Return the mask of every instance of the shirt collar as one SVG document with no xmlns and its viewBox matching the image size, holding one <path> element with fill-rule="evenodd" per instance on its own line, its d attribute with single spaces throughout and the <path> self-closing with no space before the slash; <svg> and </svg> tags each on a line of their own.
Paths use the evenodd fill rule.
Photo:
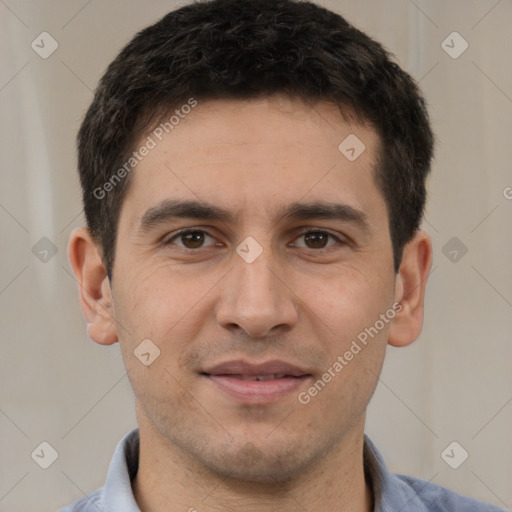
<svg viewBox="0 0 512 512">
<path fill-rule="evenodd" d="M 103 502 L 105 511 L 114 511 L 121 510 L 124 512 L 141 512 L 134 497 L 131 484 L 137 473 L 139 461 L 139 433 L 138 428 L 134 428 L 124 436 L 118 444 L 113 455 L 109 468 L 104 489 Z"/>
<path fill-rule="evenodd" d="M 420 498 L 415 490 L 403 480 L 396 475 L 389 472 L 382 456 L 366 433 L 364 439 L 363 457 L 365 474 L 371 483 L 374 497 L 374 512 L 398 512 L 402 511 L 413 512 L 429 512 L 425 504 Z"/>
<path fill-rule="evenodd" d="M 365 474 L 372 487 L 375 503 L 373 512 L 398 512 L 403 509 L 409 512 L 429 512 L 425 505 L 421 501 L 416 492 L 404 481 L 388 471 L 382 456 L 370 438 L 365 433 L 364 440 L 363 458 Z M 134 498 L 131 483 L 137 474 L 139 459 L 139 433 L 138 428 L 134 428 L 123 437 L 116 447 L 108 472 L 103 497 L 103 503 L 106 511 L 115 510 L 123 510 L 123 512 L 141 512 Z"/>
</svg>

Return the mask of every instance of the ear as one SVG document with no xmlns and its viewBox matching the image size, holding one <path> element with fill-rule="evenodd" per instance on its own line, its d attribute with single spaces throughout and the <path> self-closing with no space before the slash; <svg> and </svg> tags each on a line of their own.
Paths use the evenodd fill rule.
<svg viewBox="0 0 512 512">
<path fill-rule="evenodd" d="M 417 230 L 413 238 L 404 248 L 400 267 L 396 276 L 395 289 L 395 302 L 401 303 L 401 310 L 397 308 L 397 312 L 391 323 L 388 339 L 388 343 L 393 346 L 398 347 L 409 345 L 418 338 L 422 330 L 424 313 L 424 299 L 427 281 L 432 262 L 432 246 L 430 236 L 422 230 Z"/>
<path fill-rule="evenodd" d="M 87 328 L 88 336 L 94 341 L 103 345 L 110 345 L 118 341 L 116 327 L 113 315 L 112 295 L 109 281 L 100 254 L 98 246 L 92 238 L 88 229 L 83 227 L 73 229 L 68 244 L 68 257 L 78 284 L 81 306 L 87 320 Z"/>
</svg>

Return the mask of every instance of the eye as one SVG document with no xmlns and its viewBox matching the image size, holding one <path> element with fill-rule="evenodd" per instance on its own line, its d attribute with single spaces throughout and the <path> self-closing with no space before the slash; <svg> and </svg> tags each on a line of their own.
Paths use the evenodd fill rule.
<svg viewBox="0 0 512 512">
<path fill-rule="evenodd" d="M 163 242 L 163 245 L 176 245 L 185 249 L 192 249 L 190 250 L 198 249 L 204 247 L 205 240 L 209 238 L 215 242 L 215 239 L 209 235 L 205 231 L 198 229 L 186 229 L 177 233 L 177 234 Z M 175 240 L 180 241 L 182 245 L 178 244 L 180 243 L 174 244 Z M 214 246 L 215 244 L 209 244 Z"/>
<path fill-rule="evenodd" d="M 338 237 L 331 233 L 327 231 L 321 230 L 310 230 L 306 232 L 299 235 L 298 239 L 303 238 L 306 245 L 295 245 L 298 247 L 303 247 L 309 249 L 322 250 L 326 248 L 336 244 L 336 242 L 343 243 Z M 335 241 L 333 244 L 328 245 L 329 237 Z"/>
<path fill-rule="evenodd" d="M 219 245 L 212 236 L 203 230 L 194 228 L 195 229 L 183 229 L 163 242 L 164 246 L 176 245 L 186 250 L 195 250 L 211 246 Z M 330 232 L 323 230 L 316 230 L 311 229 L 299 235 L 296 240 L 304 238 L 304 244 L 292 244 L 296 247 L 311 249 L 318 252 L 325 250 L 334 245 L 344 243 L 339 237 Z M 209 238 L 213 243 L 205 244 Z M 330 239 L 332 243 L 328 243 Z"/>
</svg>

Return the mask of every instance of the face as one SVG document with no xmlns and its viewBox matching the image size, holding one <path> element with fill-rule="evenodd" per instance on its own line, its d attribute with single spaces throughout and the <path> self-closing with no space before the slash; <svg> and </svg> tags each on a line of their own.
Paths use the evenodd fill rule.
<svg viewBox="0 0 512 512">
<path fill-rule="evenodd" d="M 175 451 L 215 473 L 255 481 L 276 481 L 296 475 L 334 449 L 350 433 L 363 428 L 365 410 L 376 385 L 382 364 L 393 311 L 395 278 L 386 204 L 374 181 L 372 167 L 377 156 L 378 138 L 371 128 L 345 121 L 336 107 L 322 102 L 312 107 L 295 100 L 277 97 L 249 101 L 211 101 L 199 104 L 169 134 L 165 133 L 132 173 L 132 181 L 120 214 L 112 288 L 113 314 L 123 357 L 137 400 L 138 425 L 163 440 Z M 242 380 L 234 375 L 247 371 L 247 367 L 231 366 L 231 378 L 225 368 L 214 375 L 214 366 L 235 361 L 256 365 L 274 360 L 293 365 L 301 375 L 262 382 Z M 351 162 L 337 147 L 352 133 L 366 145 L 360 156 Z M 133 354 L 144 339 L 147 362 L 157 346 L 161 354 L 147 367 Z M 199 209 L 175 208 L 183 200 L 214 208 L 209 215 Z M 140 147 L 147 139 L 147 133 L 139 140 Z"/>
</svg>

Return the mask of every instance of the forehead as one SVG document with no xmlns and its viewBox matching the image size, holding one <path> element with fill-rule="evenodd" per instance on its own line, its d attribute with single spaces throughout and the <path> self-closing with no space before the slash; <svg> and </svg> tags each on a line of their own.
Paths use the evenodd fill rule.
<svg viewBox="0 0 512 512">
<path fill-rule="evenodd" d="M 308 105 L 302 101 L 280 96 L 247 101 L 223 100 L 200 102 L 186 115 L 182 112 L 168 124 L 164 122 L 140 138 L 134 150 L 147 146 L 151 148 L 132 171 L 130 186 L 123 205 L 132 228 L 136 228 L 147 209 L 169 199 L 190 199 L 229 208 L 239 222 L 245 211 L 253 217 L 264 216 L 268 219 L 273 211 L 276 215 L 289 205 L 303 199 L 309 202 L 321 200 L 333 203 L 343 203 L 360 210 L 384 205 L 383 198 L 375 186 L 373 169 L 379 145 L 379 141 L 375 131 L 369 126 L 343 118 L 337 105 L 321 102 Z"/>
</svg>

